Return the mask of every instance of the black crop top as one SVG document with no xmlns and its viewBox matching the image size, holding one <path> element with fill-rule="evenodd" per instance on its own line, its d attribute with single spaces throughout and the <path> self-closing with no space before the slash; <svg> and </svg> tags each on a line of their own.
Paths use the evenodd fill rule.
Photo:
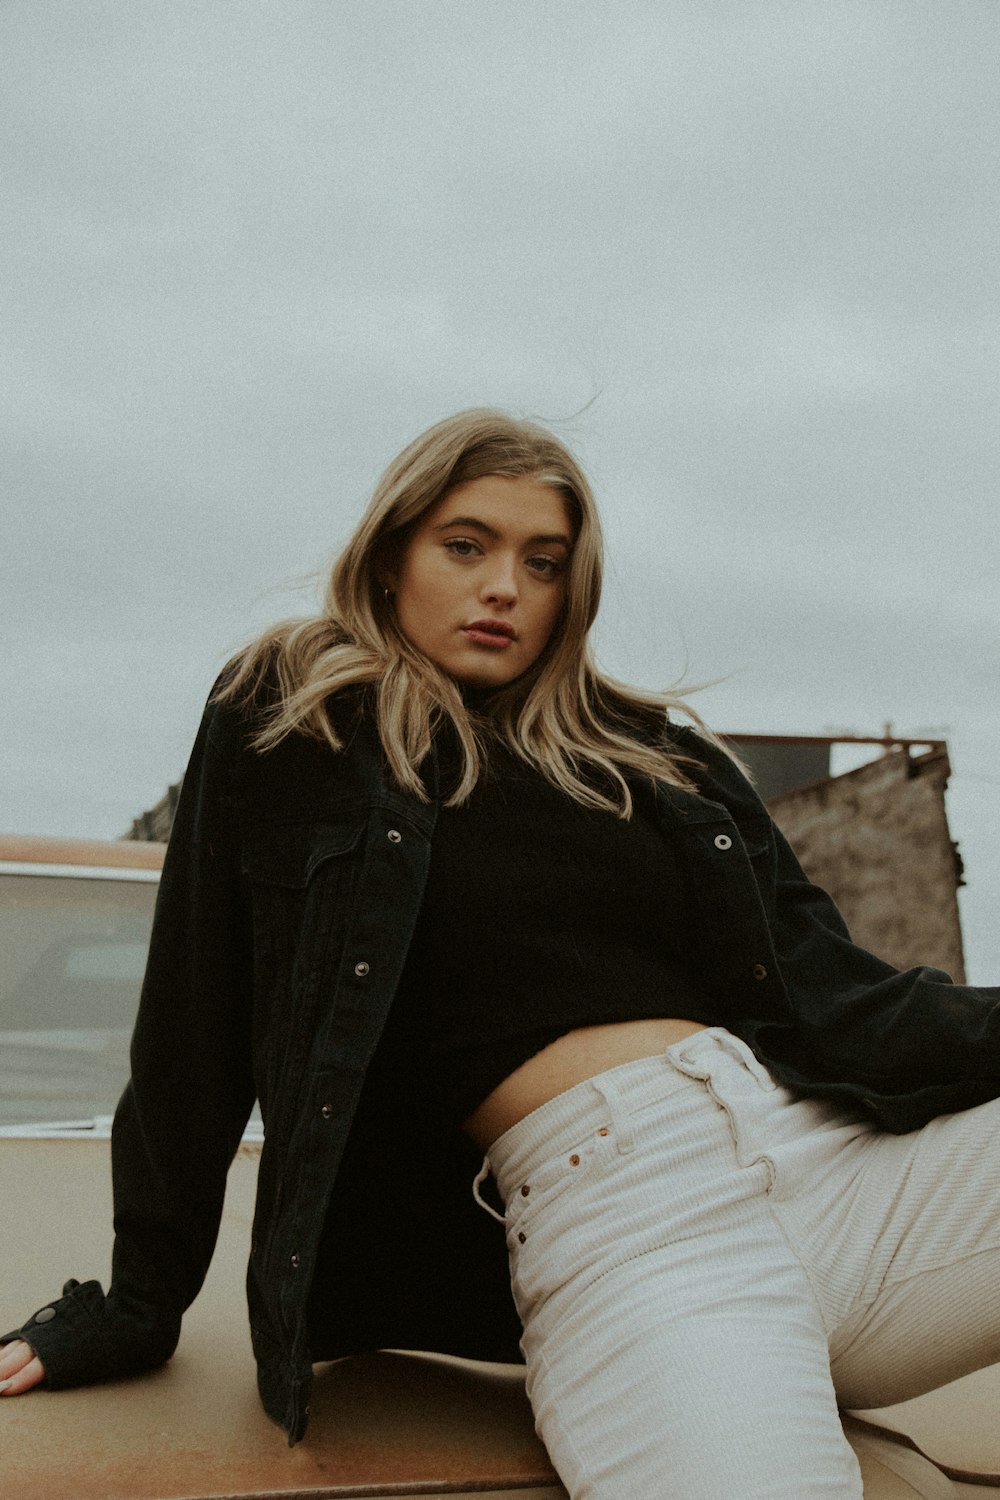
<svg viewBox="0 0 1000 1500">
<path fill-rule="evenodd" d="M 710 1002 L 686 967 L 689 924 L 684 874 L 653 813 L 653 787 L 646 778 L 629 779 L 635 806 L 631 820 L 580 805 L 502 747 L 492 746 L 488 768 L 464 807 L 440 809 L 425 895 L 384 1041 L 389 1051 L 401 1050 L 453 1122 L 461 1122 L 498 1084 L 528 1058 L 565 1033 L 586 1025 L 667 1016 L 713 1021 Z"/>
</svg>

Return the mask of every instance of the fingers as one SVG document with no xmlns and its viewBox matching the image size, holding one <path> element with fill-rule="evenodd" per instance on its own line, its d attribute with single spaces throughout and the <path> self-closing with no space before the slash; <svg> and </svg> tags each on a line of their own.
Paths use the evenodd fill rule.
<svg viewBox="0 0 1000 1500">
<path fill-rule="evenodd" d="M 22 1340 L 17 1340 L 0 1348 L 0 1395 L 11 1396 L 26 1392 L 41 1382 L 45 1375 L 44 1367 L 29 1345 Z"/>
</svg>

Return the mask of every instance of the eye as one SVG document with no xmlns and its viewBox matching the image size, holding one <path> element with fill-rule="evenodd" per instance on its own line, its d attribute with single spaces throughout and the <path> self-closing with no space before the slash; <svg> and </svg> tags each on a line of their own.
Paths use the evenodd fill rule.
<svg viewBox="0 0 1000 1500">
<path fill-rule="evenodd" d="M 475 542 L 466 538 L 453 538 L 444 542 L 444 548 L 454 555 L 463 558 L 471 557 L 476 555 L 481 551 Z"/>
<path fill-rule="evenodd" d="M 563 563 L 555 559 L 544 556 L 535 556 L 527 559 L 527 566 L 541 577 L 548 579 L 554 579 L 560 575 L 563 570 Z"/>
</svg>

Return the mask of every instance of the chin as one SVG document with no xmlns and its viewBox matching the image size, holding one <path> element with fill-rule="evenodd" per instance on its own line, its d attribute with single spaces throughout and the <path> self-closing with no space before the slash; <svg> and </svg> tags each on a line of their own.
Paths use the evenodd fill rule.
<svg viewBox="0 0 1000 1500">
<path fill-rule="evenodd" d="M 482 670 L 452 674 L 459 688 L 473 691 L 499 691 L 522 681 L 530 675 L 532 664 L 517 672 Z"/>
<path fill-rule="evenodd" d="M 490 690 L 500 690 L 516 680 L 516 677 L 507 675 L 497 676 L 490 674 L 463 674 L 454 678 L 459 688 L 485 691 Z"/>
</svg>

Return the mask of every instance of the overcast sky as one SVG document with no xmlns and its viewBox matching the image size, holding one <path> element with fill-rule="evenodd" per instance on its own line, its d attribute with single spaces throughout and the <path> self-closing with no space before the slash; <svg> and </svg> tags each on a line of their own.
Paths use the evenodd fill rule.
<svg viewBox="0 0 1000 1500">
<path fill-rule="evenodd" d="M 8 436 L 0 584 L 5 627 L 0 827 L 23 832 L 117 835 L 181 773 L 205 695 L 222 661 L 260 625 L 314 607 L 315 586 L 389 458 L 427 424 L 467 404 L 496 404 L 552 423 L 591 472 L 607 521 L 611 568 L 597 648 L 607 670 L 650 686 L 713 680 L 695 703 L 716 727 L 736 732 L 944 734 L 952 752 L 949 816 L 966 863 L 963 917 L 971 978 L 1000 982 L 1000 653 L 998 475 L 1000 5 L 969 0 L 690 0 L 418 0 L 7 0 L 0 13 L 6 211 L 0 247 Z"/>
</svg>

